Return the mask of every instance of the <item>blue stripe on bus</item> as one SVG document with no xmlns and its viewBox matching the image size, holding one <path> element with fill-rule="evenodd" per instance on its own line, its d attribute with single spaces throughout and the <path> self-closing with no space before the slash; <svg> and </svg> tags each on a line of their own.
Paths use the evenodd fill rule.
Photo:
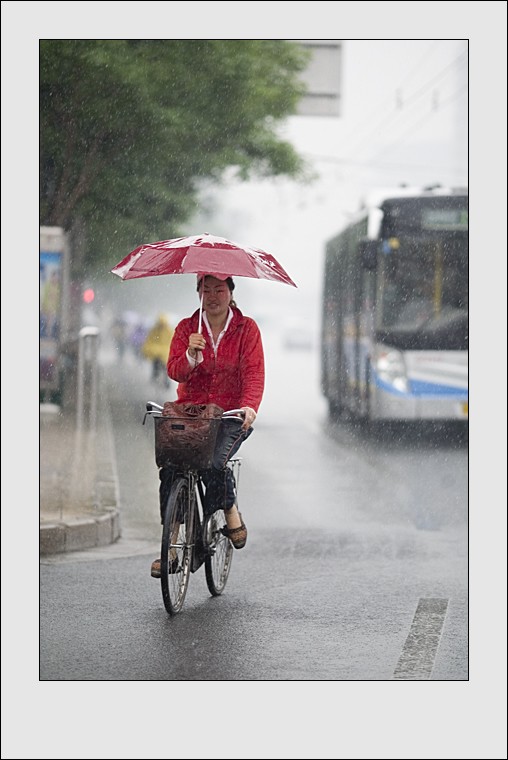
<svg viewBox="0 0 508 760">
<path fill-rule="evenodd" d="M 442 396 L 452 397 L 459 401 L 468 401 L 468 391 L 461 388 L 440 384 L 421 381 L 410 380 L 410 392 L 401 391 L 385 381 L 381 380 L 377 375 L 374 378 L 376 386 L 385 391 L 399 397 L 411 398 L 417 396 Z"/>
<path fill-rule="evenodd" d="M 461 400 L 468 400 L 468 391 L 461 388 L 435 383 L 420 381 L 410 380 L 410 384 L 413 394 L 418 396 L 425 395 L 453 396 Z"/>
</svg>

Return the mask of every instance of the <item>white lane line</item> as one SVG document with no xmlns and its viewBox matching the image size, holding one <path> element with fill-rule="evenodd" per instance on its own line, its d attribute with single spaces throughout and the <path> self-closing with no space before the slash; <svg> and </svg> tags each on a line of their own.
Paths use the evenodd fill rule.
<svg viewBox="0 0 508 760">
<path fill-rule="evenodd" d="M 393 675 L 394 680 L 426 680 L 430 678 L 434 664 L 448 607 L 448 600 L 441 598 L 420 598 L 411 627 Z"/>
</svg>

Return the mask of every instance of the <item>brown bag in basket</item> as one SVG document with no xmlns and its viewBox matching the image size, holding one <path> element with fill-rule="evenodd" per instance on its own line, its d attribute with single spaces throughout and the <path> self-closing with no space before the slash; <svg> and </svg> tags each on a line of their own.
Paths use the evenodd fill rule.
<svg viewBox="0 0 508 760">
<path fill-rule="evenodd" d="M 212 463 L 216 439 L 222 416 L 224 410 L 216 404 L 183 404 L 175 402 L 166 402 L 163 408 L 162 417 L 154 417 L 155 429 L 155 441 L 156 461 L 157 467 L 164 467 L 170 465 L 196 469 L 208 469 Z"/>
</svg>

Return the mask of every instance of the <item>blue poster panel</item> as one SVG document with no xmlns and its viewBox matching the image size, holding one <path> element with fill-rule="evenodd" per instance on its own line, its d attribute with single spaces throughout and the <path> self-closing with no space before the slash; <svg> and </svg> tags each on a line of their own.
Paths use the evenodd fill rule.
<svg viewBox="0 0 508 760">
<path fill-rule="evenodd" d="M 62 299 L 63 261 L 62 253 L 40 251 L 40 385 L 47 388 L 58 387 L 58 353 L 61 322 Z"/>
</svg>

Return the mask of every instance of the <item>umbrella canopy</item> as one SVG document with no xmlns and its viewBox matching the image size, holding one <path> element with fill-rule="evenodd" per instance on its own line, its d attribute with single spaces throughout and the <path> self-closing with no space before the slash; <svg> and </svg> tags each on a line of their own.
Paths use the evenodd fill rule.
<svg viewBox="0 0 508 760">
<path fill-rule="evenodd" d="M 287 273 L 271 254 L 256 248 L 239 245 L 224 238 L 206 234 L 190 236 L 141 245 L 135 249 L 110 271 L 124 280 L 153 276 L 190 273 L 201 275 L 210 274 L 224 279 L 228 276 L 240 276 L 277 281 L 297 287 Z"/>
</svg>

